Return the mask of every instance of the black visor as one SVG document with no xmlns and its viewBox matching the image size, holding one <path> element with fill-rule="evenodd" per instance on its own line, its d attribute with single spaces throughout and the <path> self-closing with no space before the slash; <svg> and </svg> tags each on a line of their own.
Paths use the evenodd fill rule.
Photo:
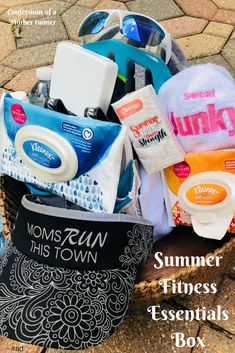
<svg viewBox="0 0 235 353">
<path fill-rule="evenodd" d="M 134 285 L 136 274 L 136 266 L 145 260 L 151 251 L 153 227 L 146 221 L 141 218 L 123 215 L 99 215 L 81 211 L 60 208 L 37 203 L 37 198 L 31 194 L 23 198 L 15 229 L 12 235 L 12 242 L 8 247 L 0 267 L 0 333 L 12 339 L 31 344 L 59 349 L 84 349 L 95 346 L 109 337 L 117 328 L 122 320 L 128 307 Z"/>
</svg>

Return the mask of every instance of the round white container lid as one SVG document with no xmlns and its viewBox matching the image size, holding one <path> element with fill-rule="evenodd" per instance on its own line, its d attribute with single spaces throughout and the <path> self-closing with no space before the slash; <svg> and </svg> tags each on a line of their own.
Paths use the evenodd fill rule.
<svg viewBox="0 0 235 353">
<path fill-rule="evenodd" d="M 191 215 L 192 223 L 195 232 L 200 236 L 208 238 L 220 240 L 226 234 L 235 212 L 235 175 L 231 173 L 225 172 L 214 171 L 210 172 L 200 173 L 189 178 L 183 182 L 179 190 L 178 197 L 180 207 L 186 212 Z M 203 186 L 208 187 L 209 192 L 214 192 L 216 195 L 211 197 L 215 200 L 210 204 L 202 195 L 202 201 L 198 202 L 191 200 L 187 197 L 187 193 L 192 189 L 203 194 Z M 222 197 L 217 198 L 216 194 L 220 196 L 220 192 L 222 192 Z M 201 186 L 201 191 L 197 188 Z"/>
<path fill-rule="evenodd" d="M 52 76 L 52 68 L 50 67 L 41 67 L 36 69 L 36 75 L 39 80 L 43 80 L 50 81 Z"/>
</svg>

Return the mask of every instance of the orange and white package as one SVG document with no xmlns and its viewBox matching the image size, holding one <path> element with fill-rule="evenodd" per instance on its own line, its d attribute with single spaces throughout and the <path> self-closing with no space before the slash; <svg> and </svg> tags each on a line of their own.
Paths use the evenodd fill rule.
<svg viewBox="0 0 235 353">
<path fill-rule="evenodd" d="M 195 232 L 200 236 L 221 240 L 227 231 L 235 233 L 235 149 L 225 150 L 186 154 L 185 161 L 165 169 L 163 175 L 165 186 L 165 196 L 169 220 L 173 221 L 174 225 L 184 225 L 193 226 Z"/>
</svg>

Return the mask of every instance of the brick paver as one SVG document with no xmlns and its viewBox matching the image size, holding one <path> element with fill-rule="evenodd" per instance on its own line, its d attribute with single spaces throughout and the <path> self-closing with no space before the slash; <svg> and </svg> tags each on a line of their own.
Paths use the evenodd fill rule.
<svg viewBox="0 0 235 353">
<path fill-rule="evenodd" d="M 31 89 L 37 80 L 36 77 L 35 69 L 31 69 L 29 70 L 25 70 L 16 75 L 10 82 L 8 82 L 5 86 L 6 89 L 12 91 L 24 91 L 27 93 L 29 93 Z"/>
<path fill-rule="evenodd" d="M 141 0 L 137 0 L 135 1 L 129 2 L 128 1 L 127 6 L 130 11 L 140 12 L 146 15 L 154 18 L 160 21 L 176 17 L 183 15 L 182 11 L 176 4 L 173 0 L 157 0 L 159 1 L 151 0 L 145 1 Z"/>
<path fill-rule="evenodd" d="M 2 22 L 0 22 L 0 64 L 3 59 L 4 59 L 11 53 L 16 49 L 16 46 L 13 34 L 10 25 Z"/>
<path fill-rule="evenodd" d="M 78 27 L 82 19 L 86 16 L 91 12 L 91 9 L 86 8 L 78 6 L 74 6 L 72 7 L 62 15 L 62 19 L 66 28 L 68 34 L 70 39 L 77 41 L 78 39 L 77 33 Z"/>
<path fill-rule="evenodd" d="M 228 42 L 224 48 L 222 52 L 222 54 L 224 57 L 229 63 L 233 68 L 235 71 L 235 41 L 234 39 L 229 41 Z"/>
<path fill-rule="evenodd" d="M 191 36 L 183 38 L 181 38 L 177 40 L 178 44 L 182 47 L 186 56 L 188 60 L 207 56 L 218 54 L 221 50 L 226 41 L 226 39 L 222 37 L 215 36 L 207 34 L 199 34 L 197 35 Z"/>
<path fill-rule="evenodd" d="M 8 56 L 3 62 L 4 65 L 13 68 L 17 70 L 21 70 L 33 68 L 35 67 L 49 65 L 53 63 L 57 43 L 52 43 L 48 44 L 22 49 L 17 50 L 16 52 Z"/>
<path fill-rule="evenodd" d="M 1 352 L 8 353 L 16 352 L 31 353 L 41 353 L 43 352 L 43 348 L 41 347 L 30 345 L 25 344 L 20 342 L 4 338 L 5 337 L 0 337 L 0 344 Z"/>
<path fill-rule="evenodd" d="M 42 2 L 42 0 L 0 0 L 0 5 L 4 6 L 9 7 L 20 5 L 33 3 Z"/>
<path fill-rule="evenodd" d="M 51 42 L 57 42 L 69 39 L 68 38 L 68 35 L 60 16 L 52 17 L 48 17 L 40 18 L 40 20 L 34 20 L 32 26 L 24 26 L 20 34 L 21 37 L 16 40 L 17 44 L 17 48 L 26 48 L 42 44 L 47 44 L 49 40 Z M 49 24 L 45 25 L 42 25 L 44 22 Z"/>
<path fill-rule="evenodd" d="M 93 8 L 98 4 L 100 0 L 79 0 L 77 4 L 77 5 L 89 8 Z"/>
<path fill-rule="evenodd" d="M 0 14 L 6 11 L 8 9 L 5 7 L 0 6 Z"/>
<path fill-rule="evenodd" d="M 73 4 L 77 3 L 77 0 L 66 0 L 64 1 L 71 3 L 69 4 Z"/>
<path fill-rule="evenodd" d="M 216 13 L 218 9 L 216 5 L 210 0 L 176 0 L 176 2 L 182 9 L 187 15 L 192 16 L 198 17 L 206 19 L 211 19 Z"/>
<path fill-rule="evenodd" d="M 0 96 L 5 92 L 7 91 L 3 88 L 0 88 Z"/>
<path fill-rule="evenodd" d="M 16 70 L 0 65 L 0 87 L 4 86 L 4 84 L 10 80 L 17 72 Z"/>
<path fill-rule="evenodd" d="M 163 21 L 161 23 L 169 32 L 174 38 L 179 38 L 196 34 L 201 33 L 203 29 L 204 29 L 208 22 L 207 20 L 187 16 L 184 16 L 180 17 Z"/>
<path fill-rule="evenodd" d="M 232 25 L 216 22 L 210 22 L 203 32 L 204 33 L 213 35 L 221 37 L 228 39 L 234 28 Z"/>
<path fill-rule="evenodd" d="M 190 60 L 188 63 L 189 66 L 194 65 L 200 64 L 204 64 L 208 62 L 214 63 L 214 64 L 223 66 L 226 69 L 233 75 L 235 76 L 235 72 L 232 67 L 229 63 L 221 54 L 216 54 L 218 55 L 215 55 L 198 59 Z"/>
<path fill-rule="evenodd" d="M 127 10 L 127 8 L 124 3 L 116 1 L 108 0 L 102 0 L 96 5 L 95 10 L 104 9 L 114 9 Z"/>
<path fill-rule="evenodd" d="M 231 10 L 235 10 L 235 0 L 212 0 L 219 8 Z"/>
<path fill-rule="evenodd" d="M 215 16 L 213 18 L 214 21 L 223 22 L 221 23 L 226 23 L 230 24 L 235 25 L 235 11 L 231 11 L 227 10 L 219 9 Z"/>
<path fill-rule="evenodd" d="M 52 13 L 52 16 L 58 15 L 60 15 L 66 11 L 72 5 L 67 2 L 63 1 L 54 0 L 52 1 L 46 1 L 42 3 L 37 3 L 24 5 L 20 5 L 13 8 L 11 8 L 11 11 L 7 11 L 0 16 L 0 21 L 18 20 L 22 19 L 29 20 L 33 20 L 33 19 L 45 17 L 45 14 L 50 10 L 54 12 L 54 15 Z M 25 27 L 30 27 L 32 31 L 34 26 L 30 25 L 24 26 Z M 13 12 L 14 10 L 14 15 L 12 14 Z M 48 16 L 49 19 L 51 16 Z M 48 40 L 49 44 L 50 40 Z"/>
</svg>

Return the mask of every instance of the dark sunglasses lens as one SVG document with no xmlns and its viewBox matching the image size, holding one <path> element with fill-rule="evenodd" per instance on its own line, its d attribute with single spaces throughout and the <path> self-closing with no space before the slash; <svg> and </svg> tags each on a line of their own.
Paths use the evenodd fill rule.
<svg viewBox="0 0 235 353">
<path fill-rule="evenodd" d="M 160 55 L 160 56 L 165 63 L 166 61 L 166 53 L 165 49 L 161 48 Z"/>
<path fill-rule="evenodd" d="M 84 22 L 79 31 L 79 37 L 86 36 L 84 35 L 96 34 L 100 32 L 103 28 L 107 18 L 108 18 L 109 14 L 106 12 L 100 11 L 102 12 L 97 12 L 90 15 L 85 22 Z"/>
<path fill-rule="evenodd" d="M 123 33 L 127 38 L 132 39 L 138 41 L 144 45 L 155 46 L 159 45 L 161 43 L 165 36 L 164 32 L 156 23 L 149 19 L 143 16 L 137 15 L 129 15 L 124 18 L 123 23 Z"/>
</svg>

